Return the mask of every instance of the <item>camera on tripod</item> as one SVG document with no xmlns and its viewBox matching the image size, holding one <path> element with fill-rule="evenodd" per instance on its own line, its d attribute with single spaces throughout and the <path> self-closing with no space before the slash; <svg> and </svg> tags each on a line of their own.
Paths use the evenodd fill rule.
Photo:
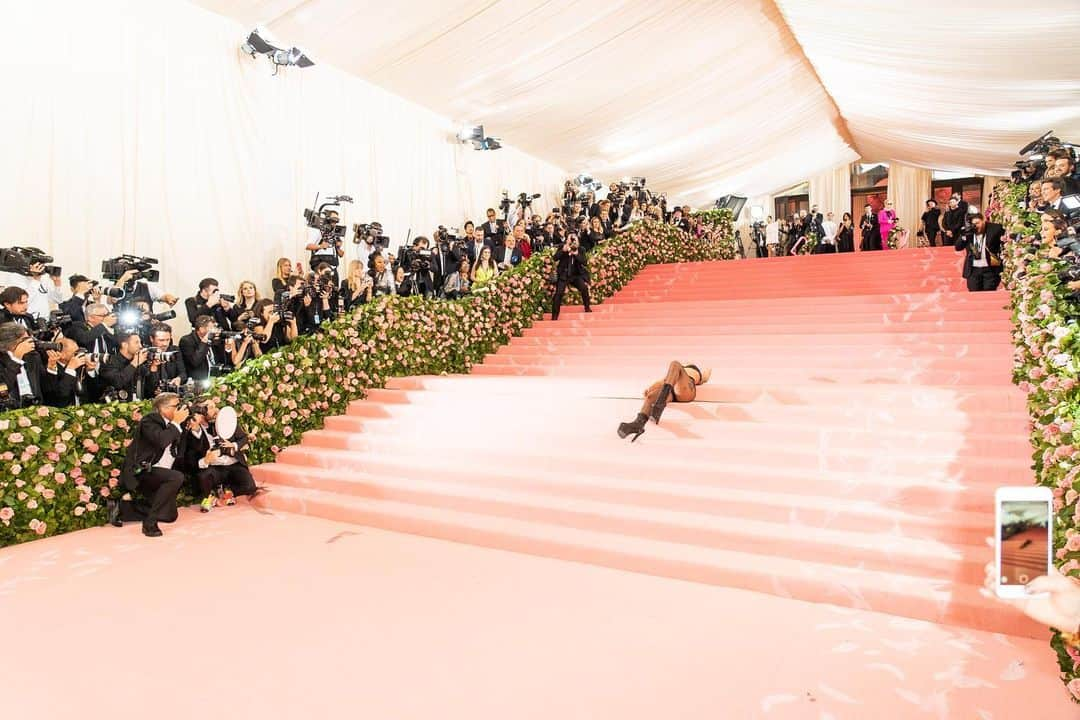
<svg viewBox="0 0 1080 720">
<path fill-rule="evenodd" d="M 541 193 L 530 194 L 523 192 L 518 195 L 517 202 L 523 209 L 531 207 L 532 201 L 541 197 Z"/>
<path fill-rule="evenodd" d="M 0 272 L 7 272 L 26 276 L 30 276 L 30 266 L 36 264 L 45 265 L 44 272 L 53 276 L 59 276 L 62 269 L 58 266 L 48 264 L 53 262 L 54 258 L 38 248 L 28 247 L 12 247 L 5 249 L 0 248 Z"/>
<path fill-rule="evenodd" d="M 376 221 L 361 224 L 359 223 L 353 225 L 353 244 L 359 244 L 365 240 L 370 244 L 387 248 L 389 244 L 390 239 L 387 235 L 383 234 L 383 228 L 380 222 Z"/>
<path fill-rule="evenodd" d="M 132 281 L 144 280 L 150 282 L 157 282 L 160 277 L 160 271 L 152 267 L 160 262 L 154 258 L 126 254 L 102 261 L 102 276 L 106 279 L 114 282 L 129 271 L 136 271 Z"/>
</svg>

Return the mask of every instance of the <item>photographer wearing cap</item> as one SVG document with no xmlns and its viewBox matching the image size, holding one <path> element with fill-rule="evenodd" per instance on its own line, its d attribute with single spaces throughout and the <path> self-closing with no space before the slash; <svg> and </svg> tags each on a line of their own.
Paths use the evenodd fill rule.
<svg viewBox="0 0 1080 720">
<path fill-rule="evenodd" d="M 589 272 L 587 268 L 585 258 L 576 235 L 570 233 L 565 244 L 555 253 L 554 258 L 556 263 L 555 282 L 555 289 L 552 302 L 552 320 L 558 319 L 564 294 L 568 285 L 577 288 L 583 300 L 585 312 L 591 312 L 588 288 Z"/>
<path fill-rule="evenodd" d="M 0 323 L 0 409 L 8 410 L 42 404 L 44 397 L 41 364 L 41 357 L 35 350 L 35 343 L 26 328 L 20 324 L 12 322 Z"/>
<path fill-rule="evenodd" d="M 227 489 L 223 496 L 227 505 L 236 504 L 232 498 L 238 495 L 254 496 L 256 485 L 247 464 L 244 449 L 248 443 L 247 435 L 238 426 L 229 438 L 218 437 L 216 423 L 219 410 L 213 398 L 191 405 L 191 417 L 187 423 L 179 444 L 180 448 L 179 465 L 183 471 L 195 477 L 201 512 L 209 512 L 215 504 L 214 489 L 222 486 Z"/>
<path fill-rule="evenodd" d="M 119 350 L 110 356 L 102 368 L 100 374 L 106 399 L 123 402 L 153 397 L 157 389 L 157 373 L 160 366 L 160 361 L 147 361 L 148 351 L 143 347 L 139 334 L 132 332 L 122 331 L 115 335 Z"/>
<path fill-rule="evenodd" d="M 145 501 L 141 503 L 108 501 L 108 520 L 115 526 L 121 526 L 124 520 L 142 517 L 143 534 L 149 537 L 159 537 L 163 534 L 158 526 L 158 522 L 174 522 L 177 518 L 176 496 L 184 481 L 184 475 L 173 467 L 177 459 L 177 444 L 182 434 L 182 427 L 190 413 L 175 393 L 162 393 L 153 400 L 153 411 L 142 418 L 135 429 L 132 441 L 127 449 L 121 470 L 120 481 L 129 492 L 141 494 Z"/>
<path fill-rule="evenodd" d="M 970 226 L 966 226 L 954 246 L 958 252 L 967 250 L 963 268 L 962 277 L 966 279 L 969 291 L 992 291 L 997 289 L 1001 279 L 1002 269 L 1002 240 L 1005 232 L 1001 225 L 987 222 L 981 214 L 970 215 Z"/>
</svg>

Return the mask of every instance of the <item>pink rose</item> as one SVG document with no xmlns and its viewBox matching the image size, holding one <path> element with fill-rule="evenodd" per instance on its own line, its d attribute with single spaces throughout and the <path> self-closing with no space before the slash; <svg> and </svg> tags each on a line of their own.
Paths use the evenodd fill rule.
<svg viewBox="0 0 1080 720">
<path fill-rule="evenodd" d="M 41 406 L 36 410 L 38 417 L 43 417 L 47 416 L 49 411 L 47 407 Z"/>
<path fill-rule="evenodd" d="M 40 467 L 38 473 L 41 476 L 45 476 L 52 475 L 54 471 L 54 467 L 50 464 L 46 464 Z"/>
<path fill-rule="evenodd" d="M 0 521 L 6 522 L 11 520 L 14 516 L 14 510 L 10 507 L 4 507 L 0 509 Z"/>
<path fill-rule="evenodd" d="M 109 487 L 102 487 L 99 491 L 101 496 L 104 497 L 109 497 L 110 493 L 110 491 Z"/>
<path fill-rule="evenodd" d="M 29 526 L 28 524 L 29 529 L 36 532 L 38 528 L 41 524 L 41 521 L 35 518 L 30 521 Z"/>
<path fill-rule="evenodd" d="M 24 439 L 21 433 L 16 432 L 9 435 L 8 440 L 13 443 L 21 443 Z"/>
<path fill-rule="evenodd" d="M 1080 700 L 1080 678 L 1077 678 L 1070 681 L 1067 686 L 1068 689 L 1075 699 Z"/>
<path fill-rule="evenodd" d="M 75 516 L 82 516 L 85 512 L 85 508 L 80 505 L 75 507 L 73 513 L 74 511 Z"/>
<path fill-rule="evenodd" d="M 59 472 L 54 474 L 54 482 L 58 485 L 63 485 L 66 483 L 67 479 L 64 473 Z"/>
<path fill-rule="evenodd" d="M 50 488 L 46 488 L 41 493 L 43 498 L 47 500 L 52 500 L 55 496 L 55 491 Z"/>
<path fill-rule="evenodd" d="M 92 512 L 96 511 L 99 507 L 96 503 L 90 502 L 86 505 L 88 511 Z"/>
<path fill-rule="evenodd" d="M 17 420 L 18 427 L 26 428 L 30 427 L 32 423 L 30 419 L 24 416 L 20 416 Z"/>
</svg>

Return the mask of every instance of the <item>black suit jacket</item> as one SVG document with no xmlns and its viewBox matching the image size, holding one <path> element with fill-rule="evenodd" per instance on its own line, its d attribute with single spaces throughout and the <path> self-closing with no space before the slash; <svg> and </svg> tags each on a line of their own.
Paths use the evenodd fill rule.
<svg viewBox="0 0 1080 720">
<path fill-rule="evenodd" d="M 179 342 L 179 347 L 188 376 L 200 381 L 210 378 L 210 363 L 207 355 L 213 351 L 210 345 L 199 340 L 193 332 L 182 337 Z M 214 354 L 216 361 L 221 359 Z"/>
<path fill-rule="evenodd" d="M 142 418 L 135 429 L 132 442 L 127 449 L 120 475 L 121 482 L 129 490 L 136 490 L 138 486 L 138 470 L 142 463 L 156 464 L 162 457 L 167 448 L 177 444 L 181 436 L 181 430 L 176 426 L 166 421 L 157 412 L 152 412 Z"/>
<path fill-rule="evenodd" d="M 24 326 L 27 330 L 32 332 L 35 328 L 35 319 L 30 314 L 12 314 L 5 307 L 0 307 L 0 324 L 11 322 L 15 322 Z"/>
<path fill-rule="evenodd" d="M 198 465 L 210 448 L 210 441 L 205 431 L 197 436 L 188 429 L 185 429 L 180 440 L 177 464 L 181 471 L 190 474 L 197 474 L 200 469 Z M 220 438 L 233 442 L 237 447 L 236 459 L 239 465 L 247 466 L 246 457 L 244 450 L 248 442 L 248 438 L 241 428 L 238 427 L 231 438 Z M 216 435 L 216 429 L 213 423 L 210 424 L 210 432 Z"/>
<path fill-rule="evenodd" d="M 575 253 L 568 252 L 560 247 L 553 256 L 556 262 L 556 274 L 558 281 L 571 282 L 577 280 L 589 280 L 589 273 L 584 253 L 580 250 Z"/>
<path fill-rule="evenodd" d="M 72 324 L 85 322 L 85 308 L 89 301 L 85 298 L 73 295 L 72 297 L 58 304 L 60 311 L 70 316 Z M 65 328 L 65 335 L 67 334 Z"/>
<path fill-rule="evenodd" d="M 77 343 L 81 349 L 87 352 L 95 352 L 95 345 L 102 345 L 107 353 L 116 353 L 118 346 L 112 333 L 106 325 L 100 324 L 92 329 L 86 322 L 74 322 L 64 330 L 64 335 Z"/>
<path fill-rule="evenodd" d="M 128 393 L 127 397 L 121 395 L 120 399 L 124 400 L 145 399 L 153 396 L 157 386 L 157 378 L 149 372 L 149 363 L 144 361 L 140 366 L 136 367 L 120 353 L 113 353 L 100 371 L 99 375 L 105 386 L 106 391 L 113 389 Z"/>
<path fill-rule="evenodd" d="M 200 295 L 196 295 L 185 300 L 185 306 L 189 322 L 194 325 L 196 318 L 203 315 L 207 315 L 213 317 L 218 326 L 224 329 L 228 329 L 232 326 L 230 317 L 228 312 L 223 309 L 220 303 L 212 307 L 208 306 L 205 301 Z"/>
<path fill-rule="evenodd" d="M 1002 250 L 1002 242 L 1004 235 L 1004 228 L 999 224 L 986 222 L 984 229 L 984 237 L 987 254 L 997 256 L 1000 261 Z M 961 276 L 966 280 L 972 272 L 974 259 L 973 237 L 961 235 L 955 242 L 954 247 L 957 251 L 967 251 Z M 1001 272 L 1001 265 L 998 265 L 995 270 Z"/>
<path fill-rule="evenodd" d="M 499 244 L 505 236 L 505 232 L 501 228 L 497 222 L 486 222 L 481 226 L 485 242 L 492 240 L 492 244 Z"/>
<path fill-rule="evenodd" d="M 51 379 L 43 378 L 42 362 L 39 355 L 35 352 L 30 352 L 24 357 L 22 365 L 13 360 L 7 352 L 0 352 L 0 384 L 5 385 L 10 398 L 9 407 L 16 408 L 44 403 L 46 386 L 51 390 Z M 23 396 L 19 389 L 18 377 L 23 372 L 29 381 L 32 401 L 27 401 L 24 405 Z"/>
<path fill-rule="evenodd" d="M 80 368 L 75 375 L 67 373 L 65 366 L 58 366 L 55 374 L 51 373 L 46 369 L 45 376 L 48 380 L 43 386 L 44 400 L 45 404 L 54 407 L 68 407 L 76 404 L 76 398 L 85 403 L 85 396 L 83 379 L 85 371 Z"/>
</svg>

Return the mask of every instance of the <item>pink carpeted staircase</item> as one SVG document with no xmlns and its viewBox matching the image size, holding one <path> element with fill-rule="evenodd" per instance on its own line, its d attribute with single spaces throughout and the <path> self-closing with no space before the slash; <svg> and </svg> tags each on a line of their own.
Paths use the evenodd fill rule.
<svg viewBox="0 0 1080 720">
<path fill-rule="evenodd" d="M 992 496 L 995 486 L 1033 482 L 1024 397 L 1011 383 L 1010 321 L 1004 292 L 969 294 L 959 277 L 960 257 L 949 249 L 652 266 L 590 315 L 569 307 L 558 322 L 541 321 L 465 376 L 398 378 L 360 402 L 253 472 L 273 490 L 257 501 L 271 510 L 308 514 L 444 539 L 1030 637 L 1045 637 L 1047 632 L 979 594 L 993 521 Z M 674 406 L 633 445 L 616 437 L 617 423 L 635 417 L 643 388 L 661 376 L 672 359 L 713 368 L 712 382 L 700 388 L 697 404 Z"/>
</svg>

